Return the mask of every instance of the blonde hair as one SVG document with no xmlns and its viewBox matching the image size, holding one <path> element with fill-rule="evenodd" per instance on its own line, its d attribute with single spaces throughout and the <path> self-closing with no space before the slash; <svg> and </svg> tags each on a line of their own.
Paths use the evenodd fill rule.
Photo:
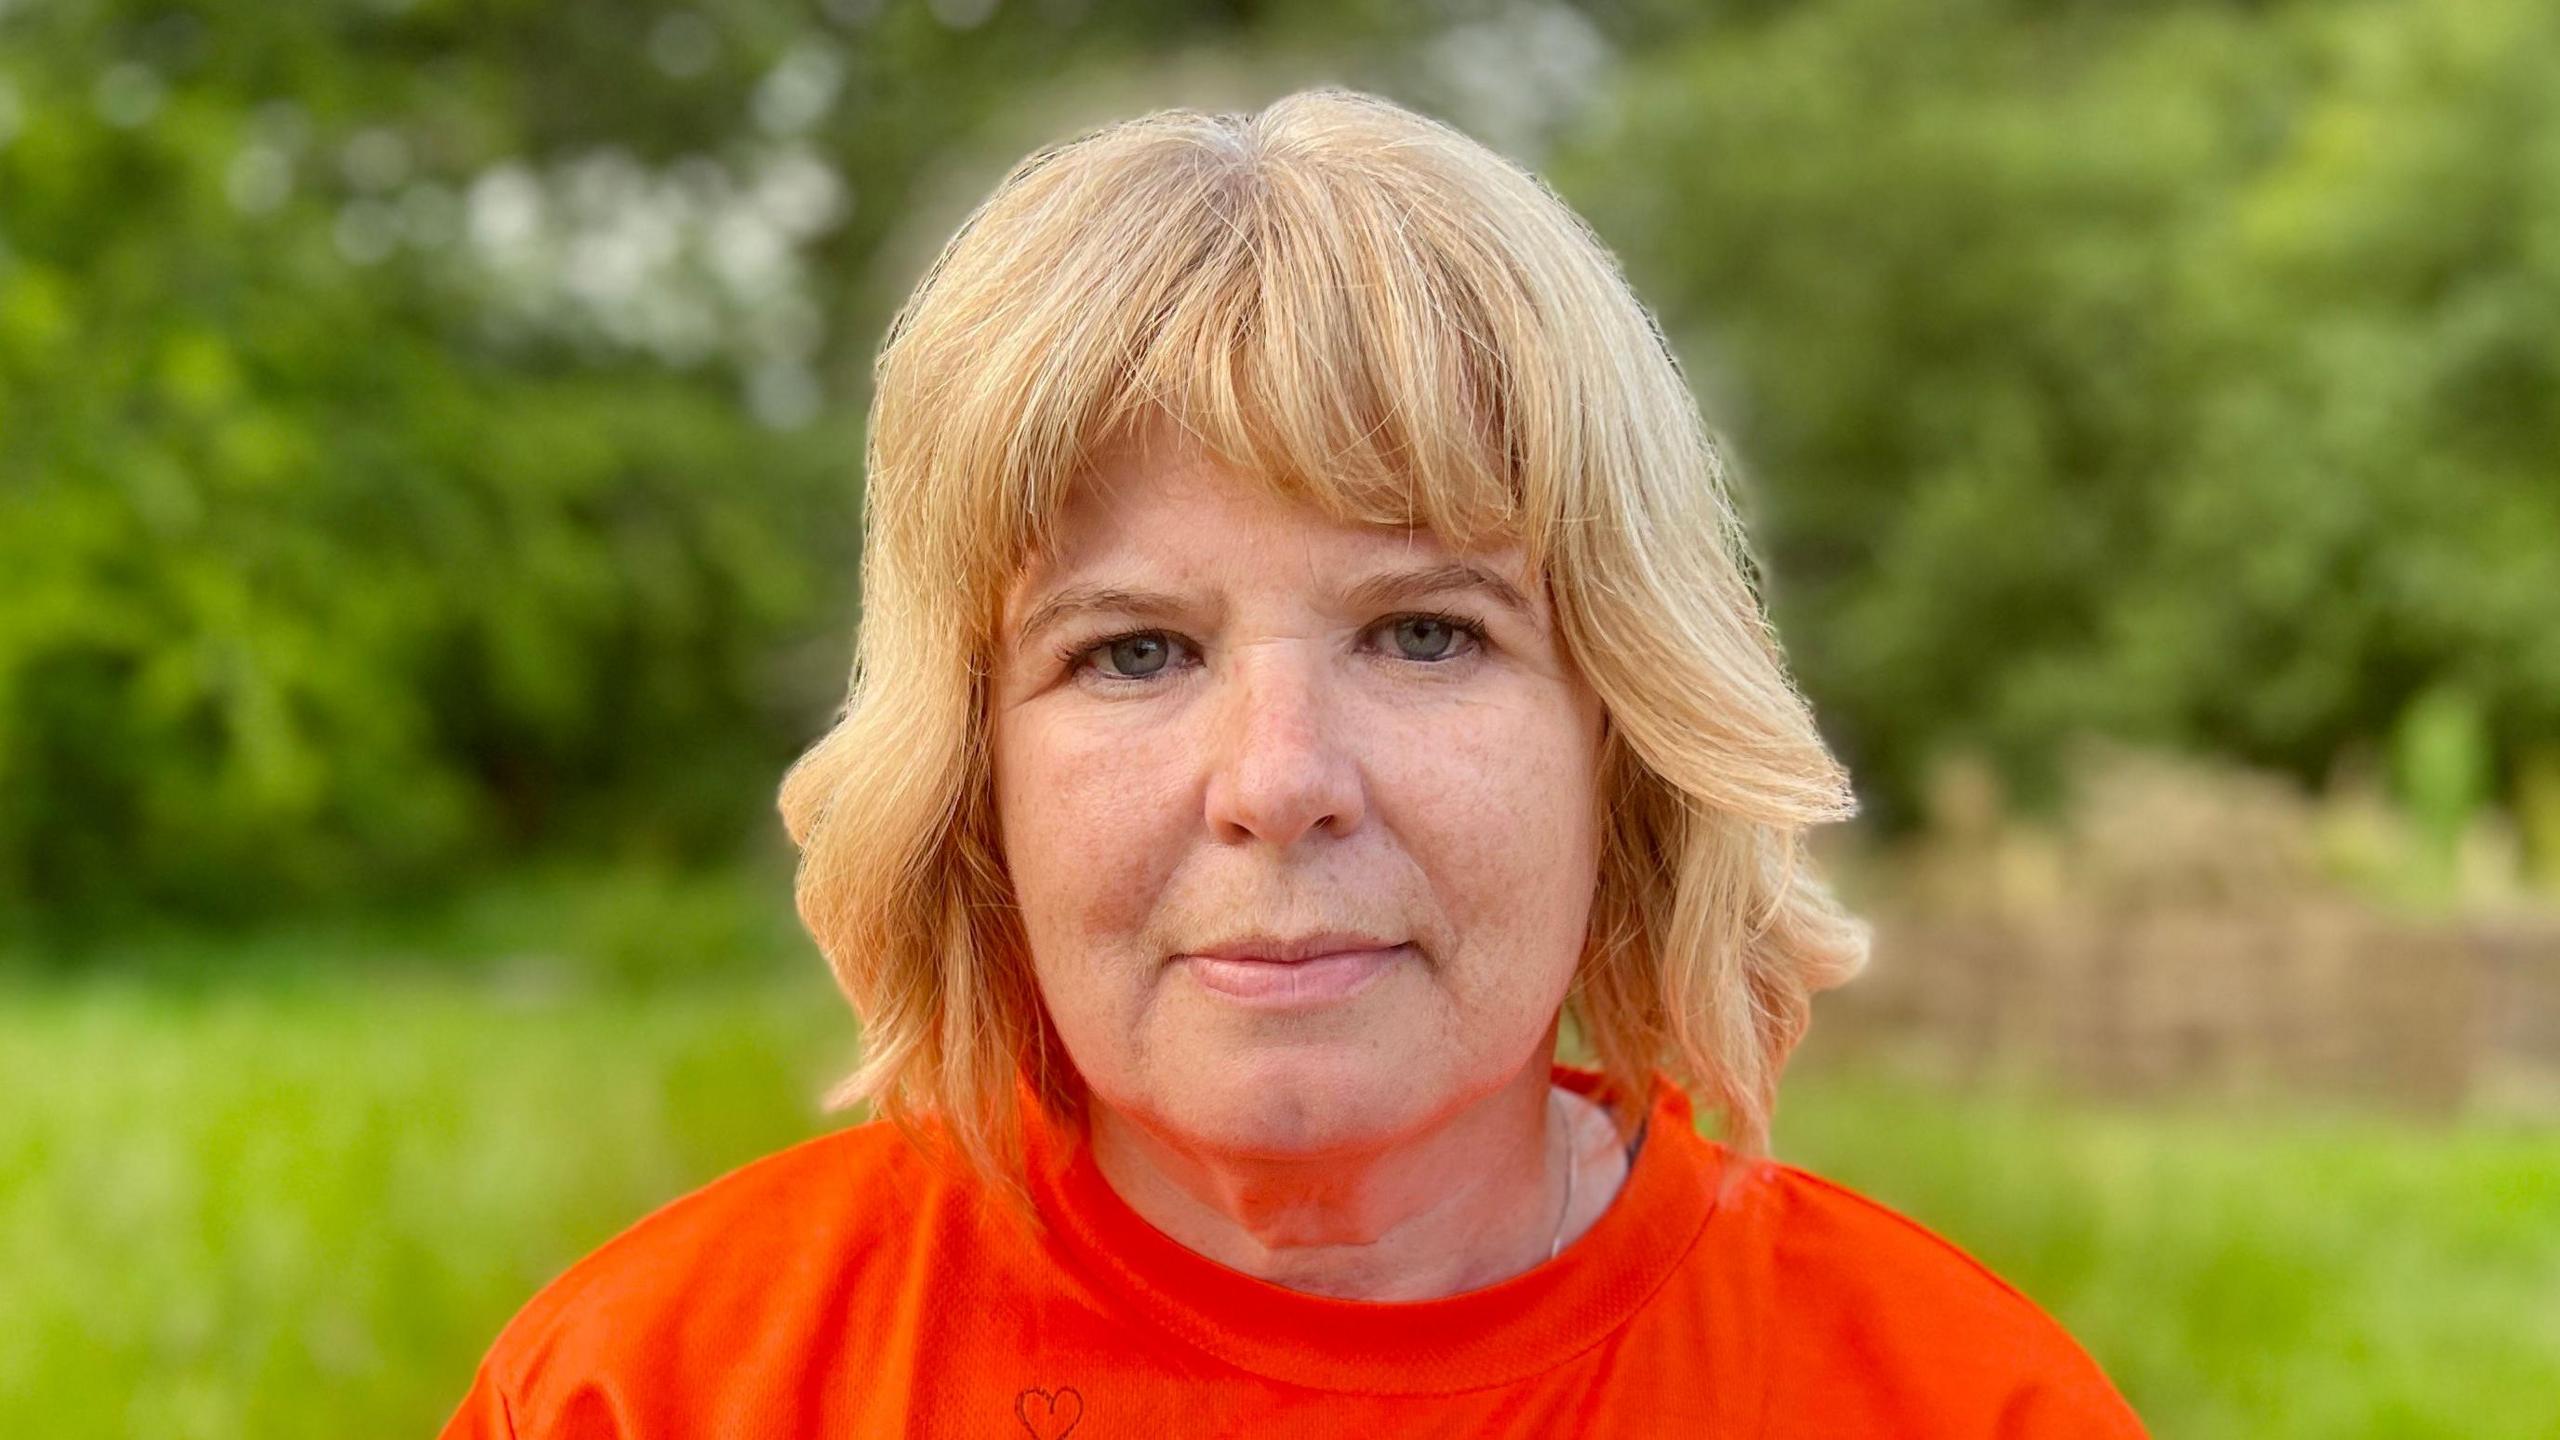
<svg viewBox="0 0 2560 1440">
<path fill-rule="evenodd" d="M 1207 454 L 1344 520 L 1426 525 L 1453 545 L 1514 542 L 1548 583 L 1560 639 L 1605 705 L 1606 840 L 1588 938 L 1566 1006 L 1630 1124 L 1659 1069 L 1723 1118 L 1730 1141 L 1764 1147 L 1776 1081 L 1818 990 L 1849 978 L 1866 958 L 1867 929 L 1837 906 L 1799 845 L 1806 827 L 1848 817 L 1855 804 L 1766 623 L 1722 464 L 1669 348 L 1601 241 L 1543 182 L 1446 125 L 1359 93 L 1326 88 L 1287 96 L 1255 114 L 1152 113 L 1041 150 L 1021 162 L 958 230 L 892 323 L 877 363 L 868 437 L 863 620 L 850 694 L 837 722 L 785 777 L 779 807 L 800 854 L 797 906 L 865 1028 L 865 1054 L 833 1099 L 868 1104 L 919 1139 L 931 1121 L 979 1173 L 1021 1194 L 1019 1093 L 1067 1116 L 1084 1102 L 1037 997 L 992 825 L 985 688 L 1003 596 L 1096 454 L 1154 417 L 1172 417 Z"/>
</svg>

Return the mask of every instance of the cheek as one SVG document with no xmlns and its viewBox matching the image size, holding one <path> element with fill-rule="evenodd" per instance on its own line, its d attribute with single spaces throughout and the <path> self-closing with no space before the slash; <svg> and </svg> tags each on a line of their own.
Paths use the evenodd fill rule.
<svg viewBox="0 0 2560 1440">
<path fill-rule="evenodd" d="M 1460 932 L 1461 952 L 1470 961 L 1462 980 L 1474 988 L 1545 999 L 1568 978 L 1587 924 L 1599 857 L 1598 807 L 1592 780 L 1597 726 L 1584 727 L 1575 711 L 1541 705 L 1478 708 L 1419 740 L 1398 767 L 1398 825 Z"/>
<path fill-rule="evenodd" d="M 1044 981 L 1090 973 L 1106 961 L 1139 953 L 1153 903 L 1175 858 L 1181 813 L 1177 771 L 1163 759 L 1166 750 L 1091 726 L 1032 718 L 1000 728 L 995 744 L 997 812 L 1005 860 Z"/>
</svg>

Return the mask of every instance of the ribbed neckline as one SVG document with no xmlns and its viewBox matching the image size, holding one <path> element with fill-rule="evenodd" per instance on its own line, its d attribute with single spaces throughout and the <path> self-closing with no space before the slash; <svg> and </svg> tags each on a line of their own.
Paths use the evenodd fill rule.
<svg viewBox="0 0 2560 1440">
<path fill-rule="evenodd" d="M 1728 1154 L 1698 1132 L 1687 1095 L 1657 1074 L 1641 1148 L 1620 1191 L 1600 1219 L 1552 1260 L 1491 1286 L 1420 1302 L 1367 1302 L 1306 1294 L 1233 1270 L 1183 1246 L 1142 1218 L 1110 1187 L 1080 1134 L 1069 1143 L 1035 1113 L 1028 1124 L 1028 1156 L 1035 1197 L 1068 1261 L 1147 1320 L 1212 1356 L 1263 1376 L 1310 1388 L 1399 1396 L 1450 1393 L 1512 1382 L 1561 1364 L 1604 1340 L 1654 1297 L 1692 1250 L 1714 1209 Z M 1557 1063 L 1554 1081 L 1592 1099 L 1606 1092 L 1598 1072 Z"/>
</svg>

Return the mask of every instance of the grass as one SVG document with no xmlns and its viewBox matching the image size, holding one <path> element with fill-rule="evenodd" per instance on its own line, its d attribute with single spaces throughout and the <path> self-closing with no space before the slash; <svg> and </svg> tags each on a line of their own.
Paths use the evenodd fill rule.
<svg viewBox="0 0 2560 1440">
<path fill-rule="evenodd" d="M 2022 1094 L 1954 1096 L 1833 1071 L 1793 1078 L 1778 1127 L 1781 1153 L 1929 1223 L 2055 1313 L 2103 1364 L 2156 1433 L 2165 1437 L 2546 1437 L 2560 1434 L 2560 1132 L 2476 1124 L 2452 1129 L 2347 1114 L 2127 1110 Z"/>
<path fill-rule="evenodd" d="M 745 989 L 531 995 L 418 979 L 169 998 L 144 988 L 101 984 L 13 998 L 0 1015 L 0 1176 L 0 1358 L 0 1435 L 258 1437 L 430 1434 L 453 1404 L 496 1326 L 559 1267 L 658 1203 L 725 1169 L 811 1133 L 821 1122 L 812 1103 L 846 1028 L 829 990 L 760 980 Z"/>
<path fill-rule="evenodd" d="M 813 1099 L 850 1057 L 850 1025 L 813 960 L 688 980 L 629 956 L 682 945 L 768 944 L 770 935 L 706 917 L 771 896 L 715 887 L 638 901 L 656 917 L 528 936 L 525 927 L 617 907 L 584 890 L 396 946 L 422 963 L 321 962 L 332 946 L 364 948 L 361 934 L 241 942 L 0 992 L 0 1435 L 290 1438 L 433 1433 L 499 1324 L 550 1275 L 662 1200 L 828 1124 Z M 1782 1153 L 1923 1219 L 2027 1291 L 2083 1338 L 2162 1436 L 2520 1436 L 2552 1433 L 2560 1355 L 2560 1135 L 2341 1116 L 2123 1111 L 2020 1094 L 1954 1096 L 1833 1069 L 1792 1080 L 1779 1127 Z M 480 961 L 431 954 L 462 934 Z"/>
</svg>

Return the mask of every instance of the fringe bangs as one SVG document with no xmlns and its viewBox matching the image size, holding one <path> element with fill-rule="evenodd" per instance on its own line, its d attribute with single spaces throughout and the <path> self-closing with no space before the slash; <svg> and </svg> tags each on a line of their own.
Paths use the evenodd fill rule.
<svg viewBox="0 0 2560 1440">
<path fill-rule="evenodd" d="M 1575 414 L 1575 374 L 1500 230 L 1464 218 L 1422 153 L 1391 167 L 1364 163 L 1358 153 L 1258 145 L 1245 118 L 1174 111 L 1084 138 L 1071 180 L 1049 151 L 1027 160 L 969 225 L 1021 237 L 1017 244 L 954 248 L 918 293 L 925 312 L 902 314 L 881 364 L 909 372 L 914 409 L 879 418 L 896 451 L 875 456 L 874 487 L 911 476 L 913 544 L 927 567 L 954 565 L 983 605 L 1029 554 L 1047 549 L 1069 491 L 1103 450 L 1145 434 L 1160 419 L 1204 455 L 1346 522 L 1429 529 L 1459 548 L 1520 544 L 1534 572 L 1545 569 L 1576 453 L 1557 417 Z M 940 353 L 920 354 L 905 341 L 930 334 Z"/>
</svg>

